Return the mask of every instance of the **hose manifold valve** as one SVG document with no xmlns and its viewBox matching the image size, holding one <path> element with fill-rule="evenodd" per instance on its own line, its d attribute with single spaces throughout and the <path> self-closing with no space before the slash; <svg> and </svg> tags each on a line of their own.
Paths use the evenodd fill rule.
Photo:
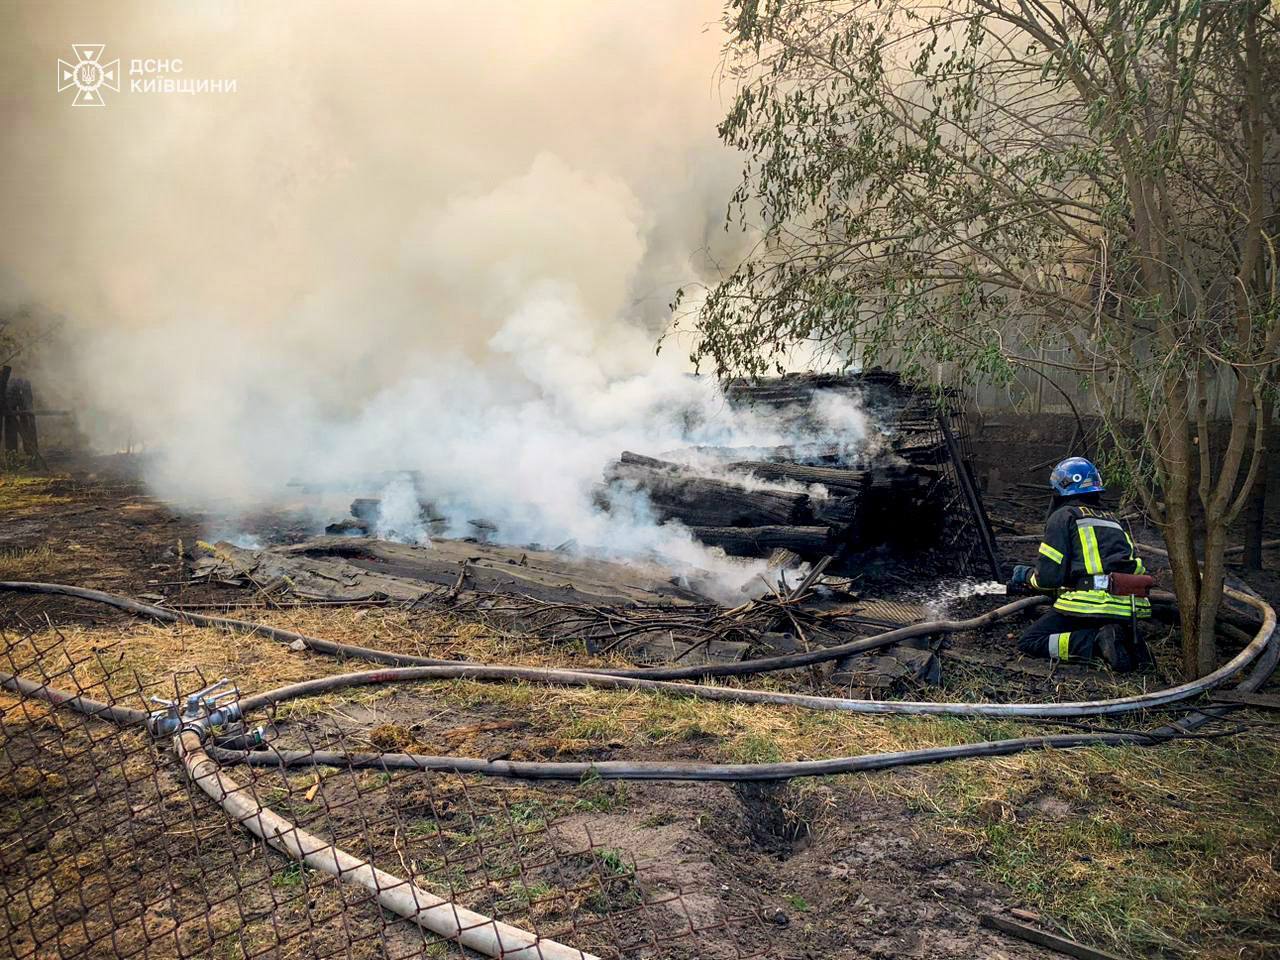
<svg viewBox="0 0 1280 960">
<path fill-rule="evenodd" d="M 181 699 L 169 700 L 154 696 L 150 698 L 151 702 L 162 705 L 162 709 L 151 712 L 147 720 L 147 727 L 152 736 L 169 737 L 188 730 L 196 733 L 203 740 L 211 733 L 241 719 L 240 692 L 230 679 L 224 677 L 216 682 Z"/>
</svg>

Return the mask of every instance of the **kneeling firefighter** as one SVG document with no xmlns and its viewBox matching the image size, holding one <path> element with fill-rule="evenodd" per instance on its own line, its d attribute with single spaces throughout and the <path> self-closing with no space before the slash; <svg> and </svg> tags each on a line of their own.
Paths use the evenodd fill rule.
<svg viewBox="0 0 1280 960">
<path fill-rule="evenodd" d="M 1053 499 L 1036 567 L 1018 564 L 1008 585 L 1010 592 L 1047 592 L 1055 595 L 1054 607 L 1023 632 L 1018 647 L 1024 654 L 1061 660 L 1101 658 L 1119 673 L 1150 663 L 1150 653 L 1137 633 L 1137 622 L 1152 615 L 1147 595 L 1154 580 L 1149 577 L 1129 535 L 1113 513 L 1103 509 L 1100 496 L 1105 490 L 1099 470 L 1085 458 L 1069 458 L 1056 465 L 1050 476 Z"/>
</svg>

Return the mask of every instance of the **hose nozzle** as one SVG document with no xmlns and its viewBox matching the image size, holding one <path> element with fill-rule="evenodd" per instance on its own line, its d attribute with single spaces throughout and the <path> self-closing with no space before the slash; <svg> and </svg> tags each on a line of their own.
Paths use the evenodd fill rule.
<svg viewBox="0 0 1280 960">
<path fill-rule="evenodd" d="M 240 719 L 241 713 L 239 704 L 240 692 L 230 679 L 225 677 L 183 698 L 171 700 L 153 696 L 150 701 L 163 707 L 148 715 L 147 728 L 154 737 L 170 737 L 185 729 L 194 732 L 203 740 L 212 732 Z"/>
</svg>

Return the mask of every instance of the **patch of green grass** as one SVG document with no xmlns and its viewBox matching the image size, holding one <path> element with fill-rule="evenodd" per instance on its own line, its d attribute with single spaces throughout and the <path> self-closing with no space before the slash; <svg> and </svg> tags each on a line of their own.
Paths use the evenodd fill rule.
<svg viewBox="0 0 1280 960">
<path fill-rule="evenodd" d="M 393 780 L 393 773 L 389 771 L 366 771 L 360 775 L 358 782 L 359 789 L 371 791 L 384 787 Z"/>
<path fill-rule="evenodd" d="M 439 823 L 433 818 L 414 819 L 406 828 L 406 835 L 415 839 L 438 836 L 442 832 Z"/>
<path fill-rule="evenodd" d="M 606 847 L 594 851 L 596 858 L 610 875 L 617 876 L 625 876 L 632 872 L 628 866 L 623 853 L 615 849 Z"/>
<path fill-rule="evenodd" d="M 304 866 L 300 863 L 295 861 L 271 876 L 272 885 L 279 888 L 295 888 L 301 886 L 304 882 Z"/>
<path fill-rule="evenodd" d="M 529 830 L 540 830 L 546 826 L 548 811 L 544 803 L 534 800 L 513 803 L 508 806 L 508 818 L 513 825 L 523 827 Z"/>
<path fill-rule="evenodd" d="M 783 754 L 781 748 L 775 739 L 762 733 L 749 732 L 734 738 L 728 747 L 728 754 L 733 763 L 775 763 L 783 761 Z"/>
<path fill-rule="evenodd" d="M 577 811 L 606 813 L 624 809 L 629 801 L 629 795 L 625 782 L 603 781 L 597 776 L 583 780 L 579 787 L 580 794 L 574 801 L 571 808 Z"/>
<path fill-rule="evenodd" d="M 595 713 L 581 714 L 575 711 L 557 730 L 558 736 L 564 740 L 576 740 L 607 741 L 621 738 L 627 735 L 626 725 L 616 715 Z"/>
<path fill-rule="evenodd" d="M 678 816 L 670 811 L 661 811 L 642 819 L 641 826 L 648 828 L 654 828 L 666 826 L 678 822 Z"/>
<path fill-rule="evenodd" d="M 552 892 L 552 887 L 540 882 L 527 883 L 520 880 L 512 884 L 507 895 L 497 901 L 495 907 L 500 914 L 522 913 L 526 911 L 535 903 L 549 896 Z"/>
<path fill-rule="evenodd" d="M 784 895 L 784 900 L 795 910 L 799 912 L 809 912 L 811 907 L 804 897 L 794 894 Z"/>
<path fill-rule="evenodd" d="M 599 870 L 599 888 L 586 898 L 585 904 L 589 910 L 598 914 L 605 914 L 635 906 L 641 902 L 641 895 L 636 886 L 633 865 L 628 862 L 624 853 L 613 848 L 603 847 L 594 850 L 592 855 Z"/>
<path fill-rule="evenodd" d="M 913 808 L 940 820 L 945 831 L 977 853 L 989 878 L 1009 886 L 1024 902 L 1057 921 L 1069 935 L 1128 955 L 1158 953 L 1177 957 L 1280 956 L 1280 875 L 1274 867 L 1276 794 L 1280 791 L 1280 743 L 1253 732 L 1230 739 L 1174 743 L 1151 749 L 1109 748 L 1031 753 L 980 763 L 960 763 L 886 781 Z"/>
</svg>

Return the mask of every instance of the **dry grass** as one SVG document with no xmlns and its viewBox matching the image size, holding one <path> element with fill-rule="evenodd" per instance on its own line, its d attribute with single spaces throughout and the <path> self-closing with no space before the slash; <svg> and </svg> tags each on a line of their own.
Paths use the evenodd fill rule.
<svg viewBox="0 0 1280 960">
<path fill-rule="evenodd" d="M 358 669 L 365 666 L 291 650 L 285 644 L 259 636 L 184 625 L 162 625 L 139 620 L 117 628 L 66 627 L 41 631 L 20 640 L 11 636 L 5 659 L 18 673 L 47 676 L 52 686 L 81 690 L 90 696 L 119 698 L 123 705 L 139 707 L 143 698 L 138 693 L 178 685 L 188 689 L 226 675 L 235 678 L 244 693 L 254 693 L 299 680 Z M 353 609 L 295 608 L 281 611 L 253 611 L 252 621 L 338 641 L 419 653 L 443 649 L 442 642 L 457 646 L 485 633 L 478 626 L 455 624 L 448 638 L 433 640 L 421 629 L 408 628 L 404 613 Z M 369 691 L 355 691 L 351 696 L 369 695 Z"/>
<path fill-rule="evenodd" d="M 0 580 L 38 580 L 44 577 L 55 563 L 55 552 L 46 543 L 36 547 L 25 549 L 0 548 Z"/>
<path fill-rule="evenodd" d="M 741 762 L 801 759 L 902 749 L 1019 734 L 1019 725 L 1000 722 L 862 716 L 716 702 L 635 691 L 616 692 L 586 688 L 553 688 L 531 684 L 450 681 L 413 684 L 424 697 L 461 709 L 499 706 L 503 712 L 531 719 L 531 729 L 555 732 L 561 754 L 608 744 L 653 752 L 696 741 L 710 757 Z M 129 706 L 142 707 L 139 689 L 187 688 L 225 676 L 233 677 L 246 695 L 304 679 L 368 668 L 366 664 L 292 651 L 284 644 L 263 637 L 184 625 L 169 626 L 138 621 L 116 628 L 68 627 L 42 631 L 11 646 L 6 657 L 19 673 L 50 676 L 50 684 L 102 698 L 105 693 Z M 533 638 L 503 633 L 442 614 L 410 614 L 394 609 L 300 607 L 239 614 L 256 622 L 331 640 L 434 657 L 526 665 L 602 665 L 613 661 L 573 654 L 571 650 Z M 324 711 L 340 701 L 372 702 L 407 688 L 402 684 L 350 689 L 287 704 L 283 709 L 290 715 Z M 770 686 L 777 681 L 753 677 L 753 686 Z"/>
<path fill-rule="evenodd" d="M 53 491 L 56 483 L 68 480 L 67 475 L 46 476 L 6 472 L 0 472 L 0 514 L 18 514 L 31 512 L 50 505 L 70 502 L 70 497 Z"/>
<path fill-rule="evenodd" d="M 1123 951 L 1206 957 L 1263 956 L 1280 949 L 1280 876 L 1276 870 L 1275 798 L 1280 791 L 1280 747 L 1274 738 L 1255 733 L 1228 740 L 1178 743 L 1154 749 L 1098 749 L 1026 754 L 847 780 L 853 788 L 894 793 L 983 860 L 989 873 L 1076 936 Z M 287 705 L 295 715 L 393 696 L 421 697 L 426 705 L 481 710 L 529 722 L 525 730 L 512 734 L 513 758 L 530 748 L 542 755 L 573 755 L 607 746 L 621 756 L 656 759 L 676 755 L 737 762 L 757 762 L 853 755 L 1018 736 L 1045 727 L 999 721 L 862 716 L 714 702 L 646 693 L 450 681 L 360 688 Z M 9 655 L 27 673 L 38 660 L 56 684 L 127 695 L 145 684 L 192 687 L 196 677 L 232 676 L 247 694 L 301 679 L 364 668 L 360 665 L 293 651 L 273 640 L 200 628 L 138 623 L 121 628 L 48 630 L 15 644 Z M 542 640 L 507 635 L 443 614 L 409 614 L 398 609 L 305 608 L 242 613 L 259 622 L 344 642 L 435 656 L 523 664 L 599 663 Z M 27 704 L 28 718 L 47 717 L 47 710 Z M 778 685 L 779 679 L 755 678 L 755 686 Z"/>
</svg>

